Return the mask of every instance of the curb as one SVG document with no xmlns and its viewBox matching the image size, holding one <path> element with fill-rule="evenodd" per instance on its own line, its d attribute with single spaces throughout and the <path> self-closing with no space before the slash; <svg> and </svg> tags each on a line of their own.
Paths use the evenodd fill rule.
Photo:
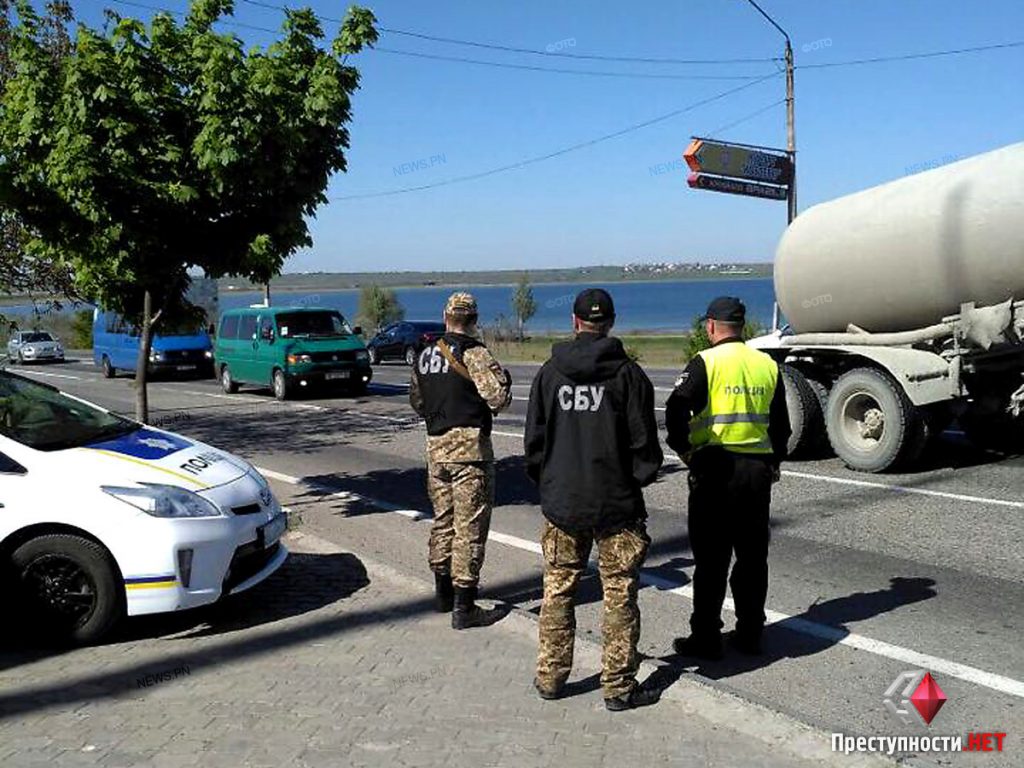
<svg viewBox="0 0 1024 768">
<path fill-rule="evenodd" d="M 685 713 L 758 740 L 774 751 L 780 751 L 807 762 L 823 765 L 864 768 L 891 768 L 901 763 L 883 755 L 863 754 L 846 755 L 831 751 L 829 734 L 762 705 L 715 688 L 691 677 L 684 676 L 662 691 L 662 698 L 680 705 Z M 413 592 L 432 592 L 432 586 L 425 580 L 403 574 L 391 567 L 315 535 L 301 531 L 291 531 L 286 535 L 305 550 L 320 554 L 347 552 L 358 557 L 369 573 L 402 589 Z M 495 626 L 535 642 L 537 635 L 537 621 L 527 612 L 514 608 L 512 612 Z M 584 637 L 576 636 L 576 664 L 596 669 L 601 669 L 602 648 L 599 644 Z M 658 666 L 648 661 L 642 661 L 640 672 L 641 680 L 655 672 Z"/>
</svg>

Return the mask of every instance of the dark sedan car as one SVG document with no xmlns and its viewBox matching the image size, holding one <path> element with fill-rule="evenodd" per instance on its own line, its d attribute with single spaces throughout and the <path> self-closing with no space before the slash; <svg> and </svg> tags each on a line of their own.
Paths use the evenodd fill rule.
<svg viewBox="0 0 1024 768">
<path fill-rule="evenodd" d="M 409 365 L 413 365 L 417 354 L 425 345 L 431 343 L 444 334 L 445 328 L 444 323 L 434 322 L 400 321 L 386 326 L 375 336 L 366 343 L 371 364 L 378 364 L 386 360 L 402 360 Z"/>
</svg>

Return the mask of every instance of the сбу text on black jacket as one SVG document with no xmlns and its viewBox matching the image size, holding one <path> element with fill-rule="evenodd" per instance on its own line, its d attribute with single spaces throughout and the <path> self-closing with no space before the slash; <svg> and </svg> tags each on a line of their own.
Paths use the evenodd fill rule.
<svg viewBox="0 0 1024 768">
<path fill-rule="evenodd" d="M 542 366 L 532 385 L 526 423 L 525 454 L 527 473 L 539 487 L 543 514 L 555 525 L 566 530 L 611 529 L 647 518 L 641 488 L 653 482 L 663 461 L 655 419 L 653 386 L 641 368 L 628 358 L 619 339 L 581 332 L 574 340 L 554 345 L 551 359 Z"/>
</svg>

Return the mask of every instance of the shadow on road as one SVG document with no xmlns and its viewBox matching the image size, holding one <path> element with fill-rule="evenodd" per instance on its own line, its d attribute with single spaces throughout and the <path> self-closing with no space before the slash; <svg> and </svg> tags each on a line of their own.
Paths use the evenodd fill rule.
<svg viewBox="0 0 1024 768">
<path fill-rule="evenodd" d="M 725 658 L 717 662 L 699 661 L 678 656 L 674 653 L 655 659 L 665 663 L 651 676 L 650 685 L 663 689 L 669 686 L 690 670 L 712 680 L 719 680 L 763 668 L 783 659 L 793 659 L 820 653 L 840 643 L 851 633 L 846 624 L 868 619 L 936 596 L 934 579 L 894 577 L 890 579 L 889 587 L 871 592 L 861 592 L 811 605 L 802 613 L 765 627 L 762 654 L 758 656 L 742 655 L 730 650 L 727 644 Z"/>
</svg>

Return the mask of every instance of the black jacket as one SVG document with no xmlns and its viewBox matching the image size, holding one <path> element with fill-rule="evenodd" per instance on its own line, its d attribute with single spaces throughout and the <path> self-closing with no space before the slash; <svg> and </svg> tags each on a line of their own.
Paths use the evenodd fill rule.
<svg viewBox="0 0 1024 768">
<path fill-rule="evenodd" d="M 641 368 L 629 359 L 619 340 L 582 332 L 574 340 L 554 345 L 551 359 L 542 366 L 532 385 L 525 431 L 525 458 L 528 475 L 539 485 L 543 514 L 554 524 L 566 530 L 606 529 L 624 526 L 647 517 L 641 488 L 653 482 L 663 460 L 654 412 L 654 389 Z"/>
</svg>

